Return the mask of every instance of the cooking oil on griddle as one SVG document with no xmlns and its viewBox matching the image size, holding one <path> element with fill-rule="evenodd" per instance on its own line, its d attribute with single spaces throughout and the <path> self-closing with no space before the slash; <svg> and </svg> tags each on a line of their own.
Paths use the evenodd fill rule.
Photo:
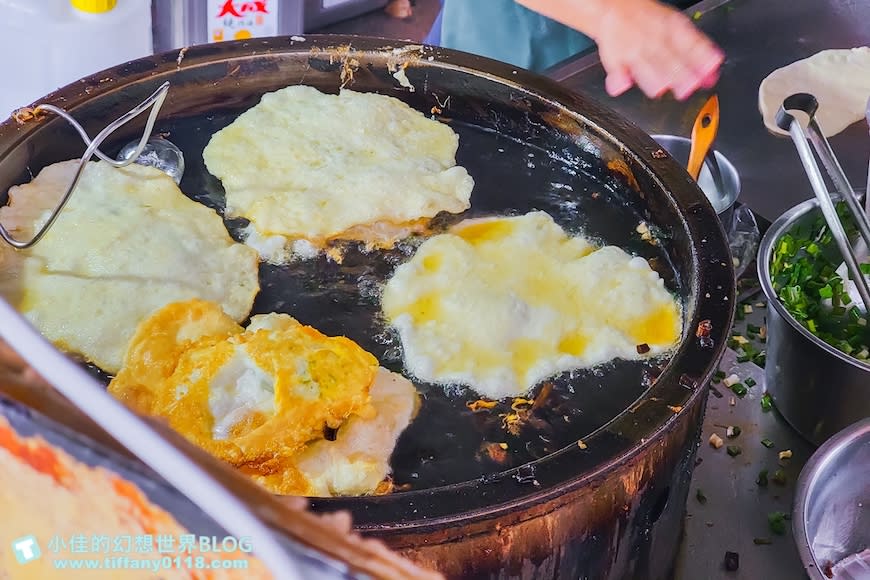
<svg viewBox="0 0 870 580">
<path fill-rule="evenodd" d="M 414 381 L 423 399 L 419 414 L 401 436 L 392 458 L 394 490 L 422 489 L 487 477 L 541 458 L 590 435 L 630 407 L 642 395 L 667 360 L 617 361 L 595 368 L 562 373 L 537 386 L 527 397 L 480 405 L 476 393 L 460 386 L 439 386 Z M 665 248 L 640 240 L 635 228 L 644 218 L 629 202 L 629 193 L 614 182 L 606 168 L 562 149 L 550 150 L 472 125 L 453 122 L 451 126 L 461 138 L 456 162 L 466 167 L 477 183 L 471 197 L 472 207 L 461 216 L 439 216 L 435 221 L 442 229 L 464 218 L 522 214 L 534 210 L 546 211 L 561 227 L 602 244 L 613 244 L 649 260 L 671 290 L 680 295 L 675 272 Z M 284 312 L 326 334 L 347 336 L 377 357 L 384 368 L 403 373 L 401 342 L 380 316 L 380 290 L 397 266 L 410 258 L 421 239 L 400 242 L 393 250 L 368 252 L 353 244 L 348 247 L 341 265 L 322 257 L 280 266 L 263 263 L 260 267 L 260 291 L 251 314 Z M 188 196 L 223 213 L 225 195 L 220 181 L 206 171 L 201 153 L 213 134 L 235 120 L 239 110 L 165 122 L 156 127 L 183 151 L 186 168 L 181 188 Z M 518 483 L 535 485 L 535 469 L 524 468 L 518 474 Z M 228 229 L 237 240 L 246 220 L 227 220 Z"/>
</svg>

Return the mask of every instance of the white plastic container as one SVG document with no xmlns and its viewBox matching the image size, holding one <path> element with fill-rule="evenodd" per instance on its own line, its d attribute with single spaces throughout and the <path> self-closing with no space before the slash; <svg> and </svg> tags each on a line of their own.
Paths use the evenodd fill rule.
<svg viewBox="0 0 870 580">
<path fill-rule="evenodd" d="M 13 110 L 31 103 L 58 88 L 103 69 L 152 54 L 151 0 L 0 0 L 0 115 L 0 119 L 5 119 Z"/>
</svg>

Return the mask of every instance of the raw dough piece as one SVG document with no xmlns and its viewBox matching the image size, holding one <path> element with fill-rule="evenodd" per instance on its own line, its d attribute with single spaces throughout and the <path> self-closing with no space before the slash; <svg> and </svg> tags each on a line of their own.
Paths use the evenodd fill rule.
<svg viewBox="0 0 870 580">
<path fill-rule="evenodd" d="M 795 93 L 809 93 L 815 95 L 820 105 L 815 118 L 826 137 L 834 136 L 853 123 L 864 118 L 870 91 L 870 47 L 861 47 L 850 49 L 825 50 L 774 71 L 763 80 L 759 88 L 759 108 L 766 126 L 770 131 L 781 134 L 785 133 L 776 126 L 775 116 L 784 99 Z"/>
</svg>

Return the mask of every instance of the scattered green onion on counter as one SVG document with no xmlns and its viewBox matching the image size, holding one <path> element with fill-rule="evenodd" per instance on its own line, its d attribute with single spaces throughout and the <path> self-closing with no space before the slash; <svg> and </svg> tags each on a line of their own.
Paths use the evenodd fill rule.
<svg viewBox="0 0 870 580">
<path fill-rule="evenodd" d="M 776 484 L 781 486 L 785 486 L 788 481 L 788 477 L 784 470 L 778 468 L 770 478 Z"/>
<path fill-rule="evenodd" d="M 768 522 L 771 532 L 777 535 L 784 535 L 786 530 L 786 521 L 787 515 L 783 512 L 773 512 L 768 515 Z"/>
</svg>

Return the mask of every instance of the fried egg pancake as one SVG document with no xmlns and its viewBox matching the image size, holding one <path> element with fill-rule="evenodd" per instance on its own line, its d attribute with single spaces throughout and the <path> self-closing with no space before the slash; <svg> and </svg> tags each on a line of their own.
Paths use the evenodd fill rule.
<svg viewBox="0 0 870 580">
<path fill-rule="evenodd" d="M 140 413 L 167 419 L 168 425 L 194 443 L 246 473 L 275 493 L 322 495 L 371 492 L 389 472 L 389 458 L 399 434 L 407 425 L 416 406 L 416 390 L 407 380 L 380 370 L 376 358 L 345 337 L 328 337 L 285 314 L 256 315 L 245 330 L 212 302 L 194 300 L 167 305 L 139 326 L 130 346 L 123 368 L 109 386 L 109 392 Z M 325 441 L 325 429 L 338 429 L 336 441 Z"/>
<path fill-rule="evenodd" d="M 259 288 L 257 253 L 250 248 L 232 240 L 219 216 L 212 210 L 186 197 L 171 178 L 155 168 L 133 164 L 119 170 L 103 162 L 87 163 L 79 183 L 61 214 L 42 240 L 30 249 L 18 251 L 0 243 L 0 279 L 5 280 L 0 290 L 47 338 L 64 351 L 77 353 L 112 375 L 120 369 L 127 346 L 139 323 L 156 310 L 172 302 L 201 297 L 219 303 L 234 321 L 246 319 Z M 78 161 L 69 161 L 47 166 L 29 183 L 9 189 L 10 205 L 0 208 L 0 221 L 19 239 L 27 239 L 44 223 L 72 180 Z"/>
<path fill-rule="evenodd" d="M 383 312 L 390 323 L 398 329 L 404 350 L 406 367 L 419 378 L 434 383 L 467 385 L 483 396 L 493 399 L 523 395 L 541 380 L 558 372 L 597 365 L 617 358 L 632 359 L 664 353 L 675 345 L 681 334 L 681 308 L 648 262 L 613 246 L 597 248 L 582 237 L 571 237 L 544 212 L 533 212 L 523 216 L 467 220 L 424 242 L 410 261 L 398 267 L 386 285 L 382 297 Z"/>
<path fill-rule="evenodd" d="M 455 164 L 458 136 L 449 126 L 426 117 L 394 97 L 343 90 L 337 95 L 329 95 L 307 86 L 292 86 L 264 95 L 261 101 L 213 136 L 202 154 L 208 170 L 222 181 L 226 194 L 226 215 L 249 219 L 248 243 L 258 248 L 265 260 L 281 263 L 291 258 L 293 241 L 304 240 L 321 249 L 332 240 L 361 240 L 374 247 L 389 247 L 399 239 L 422 229 L 430 218 L 443 211 L 458 213 L 468 208 L 473 181 L 464 168 Z"/>
</svg>

